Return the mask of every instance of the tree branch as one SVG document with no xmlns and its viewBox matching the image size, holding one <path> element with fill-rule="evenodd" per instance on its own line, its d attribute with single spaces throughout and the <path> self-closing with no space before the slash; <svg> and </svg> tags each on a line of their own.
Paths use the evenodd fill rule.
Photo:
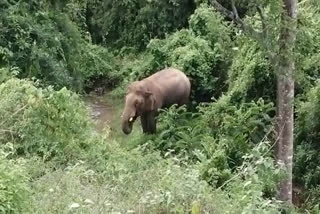
<svg viewBox="0 0 320 214">
<path fill-rule="evenodd" d="M 219 3 L 215 0 L 211 0 L 212 5 L 221 13 L 225 16 L 233 20 L 234 20 L 234 14 L 230 11 L 225 8 Z"/>
<path fill-rule="evenodd" d="M 232 10 L 234 11 L 230 11 L 217 2 L 217 0 L 211 0 L 211 4 L 215 7 L 214 8 L 225 16 L 233 20 L 236 24 L 240 25 L 240 28 L 246 33 L 253 38 L 257 40 L 259 40 L 263 39 L 263 34 L 255 30 L 251 27 L 245 24 L 241 18 L 239 16 L 233 0 L 231 1 L 232 5 Z"/>
<path fill-rule="evenodd" d="M 236 19 L 236 20 L 240 20 L 237 10 L 235 6 L 234 0 L 231 0 L 231 5 L 233 13 Z"/>
<path fill-rule="evenodd" d="M 267 37 L 267 29 L 266 24 L 265 17 L 262 10 L 260 6 L 257 6 L 257 10 L 259 14 L 261 20 L 262 26 L 262 31 L 265 38 Z"/>
<path fill-rule="evenodd" d="M 276 55 L 271 51 L 270 50 L 268 46 L 268 42 L 270 38 L 268 37 L 270 37 L 267 26 L 266 21 L 266 19 L 264 15 L 263 11 L 261 7 L 257 5 L 256 7 L 262 24 L 262 35 L 263 37 L 262 44 L 266 50 L 269 58 L 273 67 L 276 66 Z"/>
<path fill-rule="evenodd" d="M 250 26 L 244 23 L 242 19 L 239 16 L 237 10 L 235 6 L 234 0 L 231 0 L 231 3 L 232 11 L 228 10 L 215 0 L 211 0 L 211 3 L 216 10 L 226 17 L 227 17 L 233 20 L 244 32 L 246 34 L 253 39 L 254 39 L 262 45 L 262 47 L 266 49 L 267 54 L 270 59 L 272 67 L 276 65 L 276 57 L 268 45 L 268 44 L 270 37 L 266 23 L 266 19 L 260 6 L 257 6 L 257 10 L 259 14 L 262 24 L 262 32 L 260 32 L 256 30 Z"/>
</svg>

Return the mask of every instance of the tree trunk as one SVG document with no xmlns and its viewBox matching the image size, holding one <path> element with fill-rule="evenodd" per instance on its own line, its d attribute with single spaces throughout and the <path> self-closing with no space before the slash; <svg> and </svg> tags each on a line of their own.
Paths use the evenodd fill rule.
<svg viewBox="0 0 320 214">
<path fill-rule="evenodd" d="M 283 11 L 281 15 L 281 20 L 279 46 L 279 56 L 275 57 L 271 54 L 270 59 L 271 65 L 276 61 L 277 81 L 277 122 L 276 126 L 277 136 L 275 150 L 275 154 L 277 163 L 285 168 L 287 177 L 279 184 L 279 200 L 287 201 L 292 204 L 292 174 L 293 152 L 293 136 L 294 120 L 293 116 L 294 102 L 294 85 L 295 63 L 295 57 L 294 53 L 296 37 L 297 23 L 297 0 L 283 0 Z M 266 26 L 265 19 L 262 10 L 258 6 L 258 10 L 262 24 L 262 34 L 241 20 L 235 7 L 233 0 L 231 0 L 232 12 L 222 6 L 217 0 L 211 0 L 212 5 L 223 15 L 231 19 L 252 38 L 253 38 L 260 42 L 265 49 L 267 47 L 263 44 L 268 42 L 268 33 Z"/>
<path fill-rule="evenodd" d="M 284 4 L 284 10 L 281 19 L 281 28 L 279 45 L 280 43 L 277 77 L 277 139 L 275 151 L 278 164 L 283 165 L 286 171 L 286 177 L 279 185 L 279 200 L 287 201 L 292 204 L 292 173 L 293 151 L 293 135 L 294 121 L 293 117 L 294 107 L 294 84 L 295 62 L 294 50 L 296 38 L 297 20 L 297 0 L 283 0 Z"/>
</svg>

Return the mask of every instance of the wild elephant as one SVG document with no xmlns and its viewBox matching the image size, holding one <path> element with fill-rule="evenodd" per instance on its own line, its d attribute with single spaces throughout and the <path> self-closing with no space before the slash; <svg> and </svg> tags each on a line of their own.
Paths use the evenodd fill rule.
<svg viewBox="0 0 320 214">
<path fill-rule="evenodd" d="M 167 68 L 162 70 L 161 70 L 150 76 L 139 81 L 135 81 L 130 84 L 127 89 L 127 93 L 125 99 L 125 104 L 122 116 L 122 131 L 127 135 L 131 133 L 134 121 L 140 116 L 143 133 L 150 134 L 154 134 L 156 131 L 156 117 L 159 109 L 169 107 L 174 104 L 180 106 L 188 103 L 191 89 L 191 84 L 187 76 L 180 70 L 173 68 Z"/>
</svg>

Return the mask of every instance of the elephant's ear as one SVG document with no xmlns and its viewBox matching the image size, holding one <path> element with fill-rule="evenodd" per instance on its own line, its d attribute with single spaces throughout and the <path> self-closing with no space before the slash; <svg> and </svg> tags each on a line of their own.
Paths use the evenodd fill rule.
<svg viewBox="0 0 320 214">
<path fill-rule="evenodd" d="M 145 98 L 150 98 L 148 97 L 152 96 L 153 93 L 149 90 L 145 91 L 144 90 L 144 94 Z"/>
<path fill-rule="evenodd" d="M 151 111 L 155 110 L 156 105 L 156 101 L 154 96 L 152 92 L 150 91 L 145 91 L 144 94 L 146 101 L 146 106 L 147 110 Z"/>
</svg>

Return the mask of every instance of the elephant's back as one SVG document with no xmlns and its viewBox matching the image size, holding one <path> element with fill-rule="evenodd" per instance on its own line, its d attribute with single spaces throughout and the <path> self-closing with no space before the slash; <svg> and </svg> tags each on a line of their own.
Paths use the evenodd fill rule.
<svg viewBox="0 0 320 214">
<path fill-rule="evenodd" d="M 189 79 L 185 74 L 185 73 L 178 69 L 171 67 L 167 68 L 166 68 L 155 73 L 147 78 L 148 79 L 152 80 L 153 82 L 164 83 L 162 84 L 169 83 L 170 81 L 175 82 L 183 82 L 191 84 L 190 83 Z"/>
<path fill-rule="evenodd" d="M 170 105 L 174 103 L 181 102 L 179 101 L 185 99 L 190 96 L 191 85 L 189 80 L 187 76 L 181 71 L 175 68 L 170 67 L 159 71 L 148 78 L 152 83 L 155 88 L 157 88 L 163 99 L 163 104 L 166 105 Z"/>
<path fill-rule="evenodd" d="M 159 76 L 169 76 L 173 75 L 177 74 L 175 75 L 180 75 L 185 76 L 184 72 L 183 72 L 180 70 L 176 68 L 172 67 L 167 67 L 169 68 L 165 68 L 159 71 L 158 71 L 152 75 Z"/>
</svg>

